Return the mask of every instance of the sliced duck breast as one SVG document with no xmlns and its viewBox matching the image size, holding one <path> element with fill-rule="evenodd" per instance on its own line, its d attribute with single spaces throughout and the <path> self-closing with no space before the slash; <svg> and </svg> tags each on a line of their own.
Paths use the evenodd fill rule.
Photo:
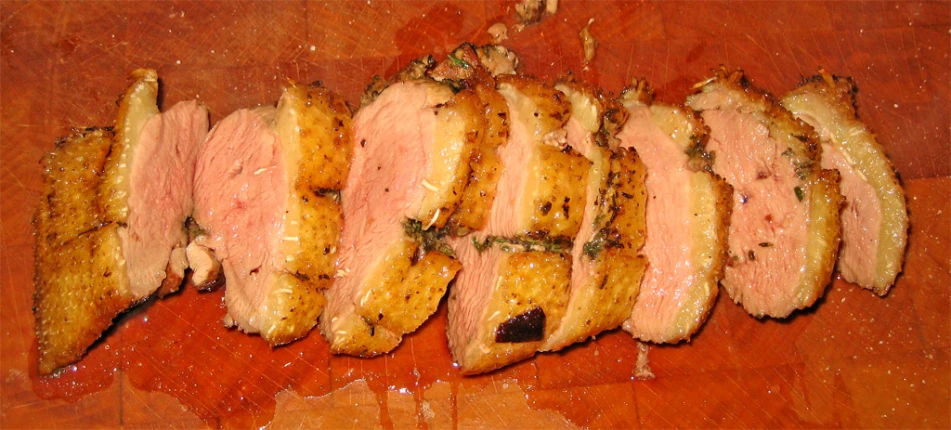
<svg viewBox="0 0 951 430">
<path fill-rule="evenodd" d="M 731 205 L 732 191 L 725 181 L 711 172 L 713 156 L 705 151 L 706 127 L 693 112 L 682 107 L 653 103 L 653 94 L 644 81 L 635 81 L 634 85 L 623 94 L 622 101 L 630 117 L 618 137 L 621 147 L 635 148 L 646 166 L 647 212 L 647 236 L 644 251 L 650 264 L 629 318 L 624 324 L 625 330 L 641 340 L 659 343 L 673 343 L 688 339 L 703 323 L 714 305 L 726 258 L 727 232 Z"/>
<path fill-rule="evenodd" d="M 586 197 L 580 228 L 571 248 L 572 265 L 570 283 L 570 295 L 565 314 L 557 328 L 546 340 L 539 350 L 559 350 L 573 343 L 583 341 L 603 331 L 616 328 L 629 317 L 648 261 L 641 253 L 645 233 L 644 214 L 646 193 L 644 187 L 645 169 L 634 149 L 622 149 L 615 154 L 608 146 L 603 118 L 609 109 L 624 122 L 622 107 L 604 97 L 594 88 L 576 83 L 569 77 L 554 86 L 566 95 L 571 104 L 571 114 L 565 127 L 567 144 L 591 161 L 587 176 Z"/>
<path fill-rule="evenodd" d="M 532 356 L 558 326 L 567 305 L 571 264 L 569 251 L 572 239 L 580 227 L 584 208 L 587 175 L 590 164 L 585 158 L 567 145 L 564 125 L 570 114 L 570 106 L 564 94 L 533 79 L 508 75 L 498 77 L 498 89 L 506 101 L 509 113 L 509 139 L 498 151 L 502 167 L 495 198 L 483 228 L 467 237 L 455 237 L 449 240 L 463 267 L 450 292 L 448 336 L 452 355 L 464 374 L 486 372 Z"/>
<path fill-rule="evenodd" d="M 39 343 L 40 372 L 44 374 L 77 360 L 122 311 L 155 293 L 166 294 L 177 290 L 181 284 L 187 264 L 184 251 L 187 240 L 185 221 L 192 211 L 192 180 L 197 150 L 208 129 L 208 112 L 195 102 L 181 102 L 162 114 L 157 108 L 158 82 L 156 71 L 143 69 L 132 73 L 132 83 L 120 102 L 115 132 L 89 129 L 61 142 L 45 160 L 43 196 L 35 218 L 37 233 L 35 310 Z"/>
<path fill-rule="evenodd" d="M 208 249 L 220 263 L 226 280 L 225 301 L 227 308 L 226 325 L 234 325 L 248 333 L 257 333 L 274 346 L 304 337 L 316 324 L 325 302 L 322 292 L 332 281 L 340 218 L 337 192 L 349 167 L 350 112 L 343 99 L 318 86 L 291 84 L 286 87 L 278 105 L 238 110 L 220 121 L 210 132 L 198 158 L 195 185 L 195 219 L 202 232 L 190 246 Z M 203 253 L 193 249 L 191 263 L 196 272 L 205 273 L 210 259 L 197 259 Z M 214 277 L 202 276 L 210 282 Z"/>
<path fill-rule="evenodd" d="M 469 157 L 483 130 L 478 100 L 469 92 L 454 93 L 450 87 L 431 80 L 411 80 L 392 83 L 354 117 L 353 163 L 342 194 L 344 221 L 340 242 L 335 285 L 328 292 L 328 306 L 321 320 L 321 330 L 330 343 L 332 352 L 363 356 L 371 356 L 390 351 L 398 345 L 403 334 L 415 330 L 433 313 L 459 267 L 448 247 L 443 245 L 436 230 L 442 228 L 457 206 L 469 174 Z"/>
<path fill-rule="evenodd" d="M 837 266 L 844 279 L 883 296 L 889 291 L 901 269 L 907 243 L 908 219 L 904 193 L 884 150 L 870 130 L 857 118 L 854 97 L 857 89 L 852 79 L 833 76 L 825 70 L 820 70 L 819 75 L 807 80 L 783 98 L 781 103 L 796 117 L 810 124 L 817 130 L 822 146 L 821 168 L 838 170 L 841 176 L 841 190 L 844 200 L 844 208 L 841 215 L 842 229 L 842 246 L 839 252 Z"/>
<path fill-rule="evenodd" d="M 700 113 L 711 133 L 706 150 L 715 155 L 714 172 L 725 179 L 733 188 L 733 202 L 728 241 L 729 257 L 722 284 L 733 299 L 754 316 L 784 317 L 796 310 L 811 306 L 823 293 L 829 282 L 839 243 L 839 211 L 841 198 L 838 187 L 839 177 L 837 171 L 821 169 L 819 165 L 820 148 L 814 129 L 795 118 L 768 95 L 749 84 L 741 71 L 729 72 L 721 69 L 711 78 L 697 86 L 698 92 L 688 97 L 687 105 Z"/>
</svg>

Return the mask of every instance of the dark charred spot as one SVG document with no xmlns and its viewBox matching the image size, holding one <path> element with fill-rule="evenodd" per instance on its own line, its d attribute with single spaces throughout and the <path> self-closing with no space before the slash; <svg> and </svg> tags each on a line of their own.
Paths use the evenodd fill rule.
<svg viewBox="0 0 951 430">
<path fill-rule="evenodd" d="M 496 337 L 495 341 L 498 343 L 515 343 L 539 341 L 543 339 L 546 319 L 545 313 L 543 309 L 536 307 L 522 314 L 513 317 L 499 325 L 496 331 Z"/>
<path fill-rule="evenodd" d="M 552 206 L 551 202 L 546 202 L 539 208 L 543 215 L 547 215 L 551 209 L 553 207 Z"/>
<path fill-rule="evenodd" d="M 573 150 L 573 149 L 570 145 L 566 145 L 562 148 L 561 152 L 567 154 L 571 153 Z"/>
<path fill-rule="evenodd" d="M 326 255 L 330 253 L 330 248 L 328 247 L 324 247 L 323 251 L 324 255 Z"/>
<path fill-rule="evenodd" d="M 772 222 L 772 216 L 771 214 L 767 214 L 764 219 L 768 222 Z"/>
<path fill-rule="evenodd" d="M 745 204 L 749 199 L 749 195 L 745 194 L 740 194 L 740 203 Z"/>
<path fill-rule="evenodd" d="M 385 188 L 384 189 L 385 192 L 389 192 L 389 188 L 387 187 Z"/>
<path fill-rule="evenodd" d="M 748 260 L 750 261 L 754 261 L 756 260 L 756 256 L 753 250 L 749 250 L 747 254 Z"/>
<path fill-rule="evenodd" d="M 540 116 L 539 111 L 538 113 L 537 111 L 533 113 L 534 117 L 536 117 L 536 118 Z"/>
<path fill-rule="evenodd" d="M 327 274 L 320 274 L 319 276 L 318 274 L 318 279 L 323 280 L 327 280 L 331 279 L 329 275 Z"/>
<path fill-rule="evenodd" d="M 570 198 L 566 197 L 562 206 L 562 208 L 563 212 L 566 219 L 570 217 L 570 212 L 569 214 L 570 206 Z"/>
<path fill-rule="evenodd" d="M 362 139 L 360 143 L 361 148 L 362 147 L 366 147 L 365 146 L 367 142 L 366 139 Z"/>
<path fill-rule="evenodd" d="M 766 179 L 769 177 L 768 173 L 760 171 L 758 172 L 757 173 L 757 179 L 763 180 L 761 179 Z"/>
</svg>

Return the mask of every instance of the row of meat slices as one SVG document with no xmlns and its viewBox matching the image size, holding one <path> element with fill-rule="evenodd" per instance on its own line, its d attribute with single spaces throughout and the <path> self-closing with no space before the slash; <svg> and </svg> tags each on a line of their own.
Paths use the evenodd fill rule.
<svg viewBox="0 0 951 430">
<path fill-rule="evenodd" d="M 741 72 L 718 70 L 681 106 L 656 103 L 646 82 L 636 81 L 615 100 L 569 76 L 552 85 L 516 74 L 517 58 L 503 47 L 462 45 L 438 63 L 430 56 L 416 61 L 389 80 L 375 79 L 355 116 L 339 96 L 317 85 L 289 84 L 277 105 L 238 110 L 208 130 L 207 112 L 195 102 L 183 102 L 160 114 L 157 107 L 157 76 L 153 70 L 137 71 L 121 105 L 115 129 L 87 129 L 63 141 L 45 159 L 44 188 L 35 223 L 37 232 L 35 309 L 41 374 L 78 360 L 120 312 L 152 295 L 177 291 L 189 266 L 193 285 L 208 289 L 225 284 L 226 323 L 278 345 L 300 339 L 318 324 L 334 353 L 372 357 L 392 350 L 432 315 L 448 291 L 448 346 L 463 374 L 487 372 L 544 351 L 555 351 L 620 326 L 642 341 L 670 344 L 689 339 L 702 325 L 715 302 L 719 284 L 753 316 L 785 317 L 816 302 L 829 282 L 837 258 L 844 278 L 884 296 L 900 271 L 908 224 L 902 191 L 880 145 L 855 116 L 852 82 L 823 72 L 778 102 L 749 84 Z"/>
</svg>

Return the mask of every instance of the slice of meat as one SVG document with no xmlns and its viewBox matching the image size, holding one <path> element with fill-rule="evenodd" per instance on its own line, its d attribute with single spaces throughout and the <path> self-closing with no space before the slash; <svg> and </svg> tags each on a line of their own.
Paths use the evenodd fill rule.
<svg viewBox="0 0 951 430">
<path fill-rule="evenodd" d="M 728 222 L 732 205 L 732 190 L 724 180 L 711 173 L 713 157 L 704 148 L 707 138 L 706 127 L 694 113 L 682 107 L 653 103 L 653 94 L 644 81 L 639 81 L 622 95 L 622 101 L 630 116 L 618 137 L 621 147 L 635 148 L 646 166 L 647 221 L 647 237 L 643 252 L 650 263 L 632 312 L 624 325 L 625 330 L 641 340 L 659 343 L 674 343 L 688 339 L 705 321 L 715 301 L 726 258 Z"/>
<path fill-rule="evenodd" d="M 210 283 L 217 279 L 207 273 L 214 263 L 201 248 L 207 248 L 221 264 L 226 281 L 225 300 L 228 310 L 226 325 L 235 325 L 247 333 L 258 333 L 272 345 L 284 344 L 305 336 L 316 324 L 325 302 L 322 291 L 331 285 L 340 223 L 338 193 L 349 168 L 350 112 L 342 98 L 318 86 L 292 84 L 286 87 L 277 107 L 263 107 L 239 110 L 219 122 L 208 136 L 197 162 L 195 186 L 195 220 L 204 232 L 192 244 L 190 264 Z"/>
<path fill-rule="evenodd" d="M 698 92 L 688 97 L 687 105 L 699 112 L 711 131 L 706 150 L 715 155 L 714 171 L 733 186 L 733 202 L 728 241 L 729 257 L 722 284 L 733 299 L 754 316 L 784 317 L 796 310 L 811 306 L 823 293 L 830 280 L 840 238 L 839 215 L 841 197 L 838 190 L 839 177 L 837 171 L 821 169 L 818 164 L 821 149 L 813 129 L 795 118 L 768 95 L 749 84 L 741 71 L 729 72 L 721 69 L 711 78 L 697 86 Z"/>
<path fill-rule="evenodd" d="M 571 240 L 580 228 L 584 206 L 589 161 L 566 145 L 565 123 L 570 113 L 570 106 L 563 93 L 529 78 L 506 75 L 499 77 L 498 89 L 507 102 L 509 114 L 509 139 L 498 151 L 502 169 L 494 202 L 490 208 L 485 226 L 470 237 L 454 237 L 450 241 L 463 267 L 450 292 L 448 334 L 451 353 L 464 374 L 472 374 L 490 371 L 533 355 L 559 324 L 566 309 L 571 266 L 569 252 Z"/>
<path fill-rule="evenodd" d="M 884 150 L 871 132 L 857 117 L 854 96 L 857 89 L 852 79 L 834 76 L 821 69 L 819 75 L 807 80 L 783 98 L 782 104 L 797 117 L 816 128 L 822 145 L 821 168 L 839 170 L 841 177 L 841 190 L 845 201 L 842 215 L 842 242 L 837 266 L 844 279 L 883 296 L 889 291 L 901 269 L 907 242 L 908 220 L 904 193 Z"/>
<path fill-rule="evenodd" d="M 328 292 L 328 306 L 321 320 L 321 331 L 331 344 L 331 352 L 362 356 L 371 356 L 390 351 L 398 345 L 403 334 L 415 330 L 433 313 L 459 266 L 434 230 L 444 226 L 457 205 L 469 175 L 468 159 L 483 130 L 479 101 L 469 92 L 454 93 L 450 87 L 431 80 L 413 80 L 392 83 L 354 117 L 353 164 L 342 193 L 344 223 L 341 235 L 335 284 Z"/>
<path fill-rule="evenodd" d="M 468 162 L 470 170 L 468 181 L 456 209 L 447 222 L 447 228 L 459 236 L 482 228 L 487 220 L 489 211 L 495 198 L 499 177 L 503 171 L 498 151 L 507 141 L 509 136 L 508 107 L 504 98 L 496 89 L 496 82 L 481 61 L 477 51 L 491 49 L 490 47 L 477 48 L 467 42 L 449 54 L 445 60 L 436 65 L 430 74 L 436 80 L 449 83 L 473 95 L 480 102 L 484 128 Z"/>
<path fill-rule="evenodd" d="M 646 193 L 644 187 L 645 169 L 634 149 L 621 149 L 615 154 L 608 147 L 602 125 L 606 111 L 624 109 L 600 94 L 594 88 L 575 83 L 569 78 L 554 86 L 566 95 L 571 104 L 571 115 L 566 125 L 568 145 L 576 149 L 591 162 L 587 175 L 586 198 L 581 226 L 572 246 L 571 254 L 572 262 L 569 299 L 566 312 L 556 331 L 549 336 L 540 350 L 545 351 L 561 349 L 573 343 L 583 341 L 603 331 L 616 328 L 629 317 L 648 261 L 640 252 L 644 241 L 644 213 Z"/>
<path fill-rule="evenodd" d="M 154 70 L 141 69 L 133 72 L 134 81 L 120 104 L 116 128 L 116 142 L 107 160 L 99 201 L 103 208 L 105 221 L 123 224 L 123 253 L 128 265 L 132 295 L 141 300 L 158 289 L 161 295 L 176 291 L 182 283 L 187 262 L 183 254 L 188 239 L 184 221 L 192 212 L 194 166 L 198 148 L 208 130 L 208 112 L 194 100 L 180 103 L 160 114 L 157 106 L 158 78 Z"/>
<path fill-rule="evenodd" d="M 45 158 L 44 190 L 35 220 L 37 232 L 36 255 L 36 291 L 34 296 L 40 372 L 46 374 L 77 360 L 123 310 L 157 292 L 162 295 L 179 289 L 187 265 L 183 254 L 186 242 L 185 221 L 191 212 L 193 168 L 196 150 L 208 127 L 206 109 L 193 102 L 183 102 L 160 114 L 157 107 L 157 74 L 152 70 L 136 70 L 132 76 L 133 82 L 120 102 L 115 134 L 111 131 L 89 129 L 58 144 L 56 150 Z"/>
</svg>

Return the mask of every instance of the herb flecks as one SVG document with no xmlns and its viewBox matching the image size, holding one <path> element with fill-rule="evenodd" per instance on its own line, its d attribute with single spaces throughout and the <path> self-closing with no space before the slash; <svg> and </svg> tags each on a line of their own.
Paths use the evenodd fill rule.
<svg viewBox="0 0 951 430">
<path fill-rule="evenodd" d="M 800 202 L 803 201 L 804 197 L 804 192 L 802 188 L 798 186 L 796 186 L 795 188 L 794 186 L 794 191 L 797 198 Z"/>
<path fill-rule="evenodd" d="M 437 251 L 451 257 L 455 257 L 453 250 L 444 239 L 445 233 L 443 230 L 431 229 L 423 229 L 421 221 L 408 219 L 403 222 L 405 233 L 410 239 L 419 244 L 423 252 Z"/>
<path fill-rule="evenodd" d="M 510 237 L 488 236 L 481 240 L 475 237 L 472 239 L 473 245 L 477 251 L 482 252 L 494 246 L 499 246 L 499 249 L 505 252 L 524 252 L 528 251 L 562 253 L 569 251 L 572 245 L 571 239 L 566 237 L 554 237 L 535 235 L 535 237 L 521 236 Z"/>
<path fill-rule="evenodd" d="M 447 56 L 447 57 L 454 66 L 461 67 L 465 69 L 468 69 L 472 66 L 466 61 L 458 58 L 451 54 Z"/>
</svg>

